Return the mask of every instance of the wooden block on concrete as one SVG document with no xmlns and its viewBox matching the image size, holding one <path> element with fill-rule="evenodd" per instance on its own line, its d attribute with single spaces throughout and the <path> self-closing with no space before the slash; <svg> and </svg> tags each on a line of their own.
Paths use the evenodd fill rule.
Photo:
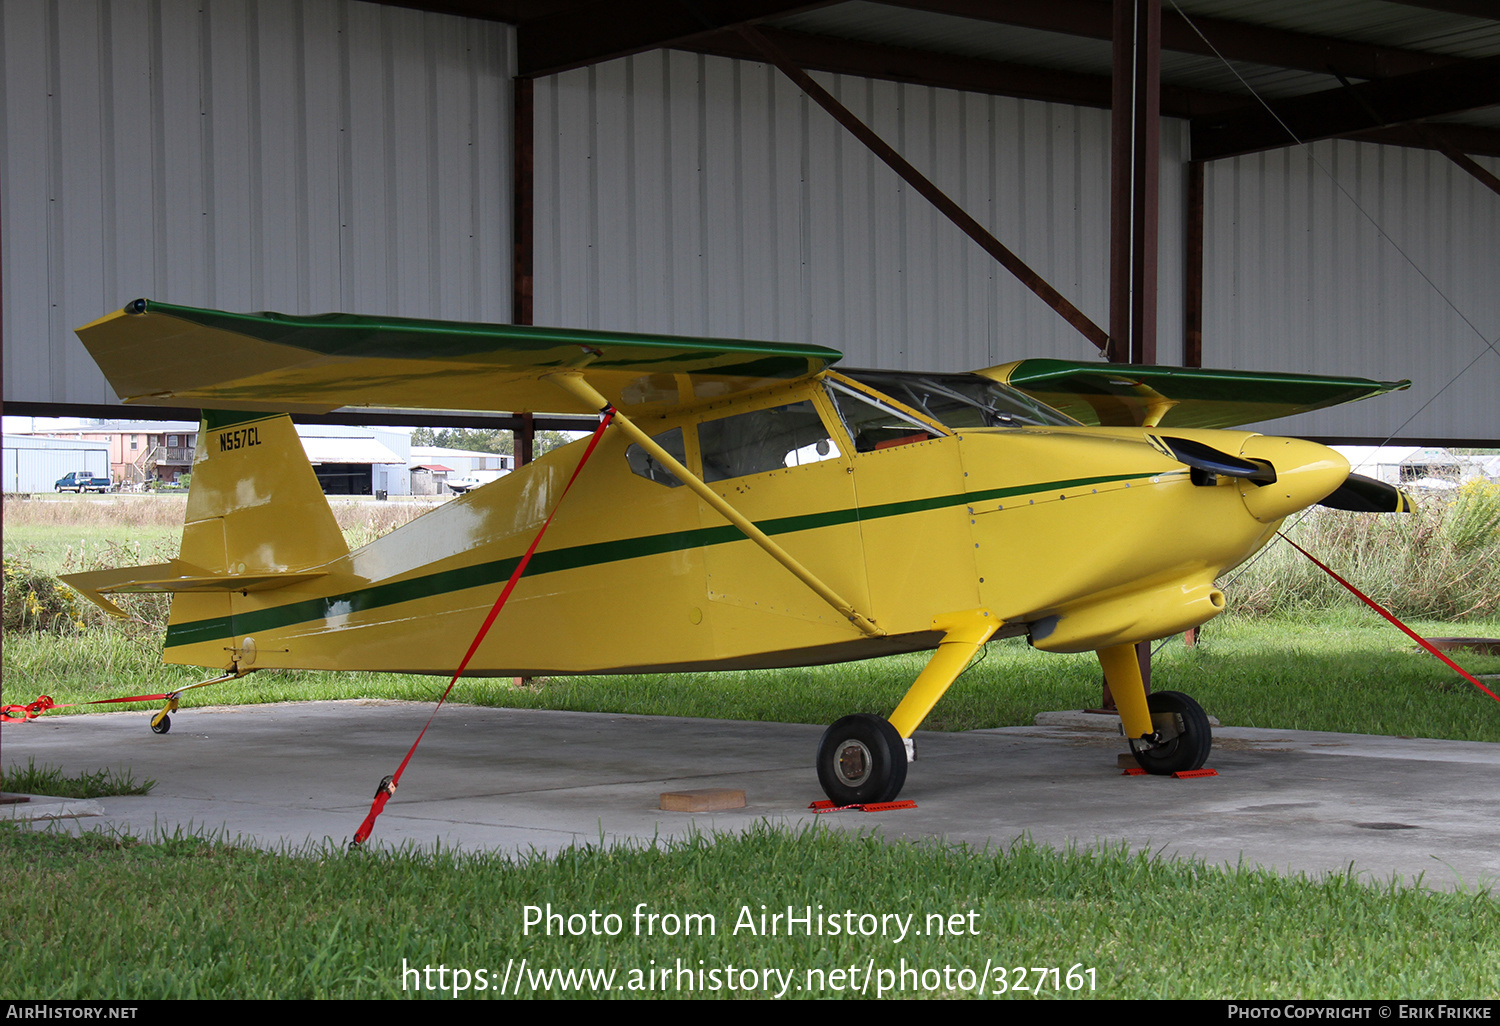
<svg viewBox="0 0 1500 1026">
<path fill-rule="evenodd" d="M 741 790 L 720 788 L 705 788 L 662 793 L 660 797 L 660 809 L 668 811 L 700 812 L 742 808 L 746 806 L 745 792 Z"/>
</svg>

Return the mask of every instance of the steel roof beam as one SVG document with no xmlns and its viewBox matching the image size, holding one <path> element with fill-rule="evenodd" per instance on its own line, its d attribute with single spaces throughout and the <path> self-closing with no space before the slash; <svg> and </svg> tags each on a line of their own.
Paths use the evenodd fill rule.
<svg viewBox="0 0 1500 1026">
<path fill-rule="evenodd" d="M 1493 0 L 1390 0 L 1392 2 L 1408 6 L 1496 21 L 1500 21 L 1500 9 Z"/>
<path fill-rule="evenodd" d="M 1426 149 L 1434 148 L 1430 136 L 1434 131 L 1440 135 L 1444 143 L 1465 154 L 1483 156 L 1500 157 L 1500 130 L 1462 124 L 1443 122 L 1428 122 L 1423 125 L 1407 125 L 1376 129 L 1350 134 L 1348 138 L 1384 144 Z"/>
<path fill-rule="evenodd" d="M 1454 66 L 1272 101 L 1275 118 L 1258 102 L 1226 115 L 1209 115 L 1192 120 L 1192 159 L 1212 160 L 1365 131 L 1500 104 L 1500 56 L 1492 56 Z"/>
<path fill-rule="evenodd" d="M 1496 193 L 1500 195 L 1500 179 L 1472 159 L 1449 141 L 1438 127 L 1419 124 L 1413 127 L 1437 150 L 1445 155 L 1455 164 L 1482 184 Z"/>
<path fill-rule="evenodd" d="M 1006 62 L 999 62 L 776 29 L 761 24 L 756 30 L 803 69 L 904 82 L 920 85 L 1109 109 L 1111 105 L 1111 78 Z M 1165 116 L 1187 118 L 1235 109 L 1243 104 L 1243 98 L 1228 93 L 1161 85 L 1161 113 Z M 735 33 L 721 33 L 696 39 L 690 47 L 692 51 L 740 59 L 763 60 L 763 56 Z"/>
<path fill-rule="evenodd" d="M 1174 10 L 1163 10 L 1161 36 L 1163 50 L 1210 56 L 1216 52 L 1229 59 L 1315 72 L 1336 71 L 1352 78 L 1381 78 L 1439 67 L 1462 60 L 1450 56 L 1267 27 L 1221 18 L 1193 16 L 1191 25 Z M 990 22 L 1105 40 L 1112 38 L 1112 4 L 1107 0 L 961 0 L 879 0 L 890 5 Z M 1214 45 L 1208 46 L 1193 25 Z"/>
<path fill-rule="evenodd" d="M 827 5 L 831 0 L 810 3 L 805 0 L 700 0 L 692 4 L 663 0 L 635 0 L 627 4 L 616 0 L 600 0 L 580 8 L 521 21 L 516 32 L 520 77 L 531 77 L 552 74 L 650 50 L 687 44 L 697 37 L 750 22 Z"/>
</svg>

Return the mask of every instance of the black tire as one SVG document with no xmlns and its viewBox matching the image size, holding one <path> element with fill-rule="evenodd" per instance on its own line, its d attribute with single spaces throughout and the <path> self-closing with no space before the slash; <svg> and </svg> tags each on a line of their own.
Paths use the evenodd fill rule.
<svg viewBox="0 0 1500 1026">
<path fill-rule="evenodd" d="M 158 734 L 167 734 L 171 728 L 171 719 L 169 715 L 163 715 L 160 721 L 156 722 L 154 718 L 150 725 L 152 732 Z"/>
<path fill-rule="evenodd" d="M 819 781 L 826 795 L 838 805 L 862 804 L 893 801 L 904 786 L 907 770 L 907 759 L 904 740 L 885 717 L 871 714 L 854 714 L 841 719 L 828 728 L 820 741 L 816 762 Z"/>
<path fill-rule="evenodd" d="M 1150 774 L 1165 775 L 1201 768 L 1208 758 L 1212 742 L 1211 729 L 1207 714 L 1195 700 L 1183 693 L 1167 691 L 1148 695 L 1148 707 L 1155 721 L 1164 714 L 1175 717 L 1169 727 L 1177 733 L 1158 746 L 1147 748 L 1136 739 L 1130 742 L 1133 755 L 1140 766 Z M 1158 732 L 1166 733 L 1162 726 L 1158 725 Z"/>
</svg>

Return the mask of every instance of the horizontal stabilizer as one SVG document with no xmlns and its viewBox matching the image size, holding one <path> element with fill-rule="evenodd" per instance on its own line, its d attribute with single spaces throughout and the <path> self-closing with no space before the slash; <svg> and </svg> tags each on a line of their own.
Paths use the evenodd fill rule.
<svg viewBox="0 0 1500 1026">
<path fill-rule="evenodd" d="M 1220 429 L 1289 416 L 1408 388 L 1411 382 L 1162 366 L 1086 363 L 1049 359 L 1028 359 L 977 372 L 1008 384 L 1086 424 L 1105 426 L 1151 426 Z"/>
<path fill-rule="evenodd" d="M 840 358 L 840 352 L 819 346 L 335 314 L 292 316 L 273 313 L 235 314 L 141 300 L 76 331 L 118 395 L 127 402 L 214 409 L 320 413 L 347 406 L 458 411 L 591 413 L 543 377 L 572 369 L 581 371 L 600 393 L 625 411 L 661 410 L 811 376 Z"/>
<path fill-rule="evenodd" d="M 111 614 L 120 617 L 128 617 L 127 613 L 102 596 L 119 593 L 195 593 L 267 591 L 327 576 L 323 572 L 254 573 L 239 575 L 215 574 L 180 560 L 165 563 L 62 575 L 58 578 Z"/>
</svg>

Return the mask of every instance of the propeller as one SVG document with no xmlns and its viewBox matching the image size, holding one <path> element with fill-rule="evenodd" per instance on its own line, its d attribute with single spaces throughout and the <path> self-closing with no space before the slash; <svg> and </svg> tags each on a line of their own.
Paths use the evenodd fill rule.
<svg viewBox="0 0 1500 1026">
<path fill-rule="evenodd" d="M 1415 507 L 1414 501 L 1397 487 L 1367 476 L 1351 473 L 1342 485 L 1321 501 L 1320 505 L 1339 510 L 1374 513 L 1411 512 Z"/>
<path fill-rule="evenodd" d="M 1203 443 L 1175 436 L 1159 435 L 1152 439 L 1165 454 L 1191 468 L 1191 480 L 1198 485 L 1213 485 L 1219 476 L 1245 479 L 1259 486 L 1277 483 L 1277 472 L 1268 460 L 1252 460 L 1230 454 Z M 1410 512 L 1415 508 L 1415 501 L 1397 487 L 1367 476 L 1350 473 L 1341 485 L 1321 500 L 1320 505 L 1331 508 L 1356 512 L 1377 513 Z"/>
<path fill-rule="evenodd" d="M 1261 486 L 1277 482 L 1276 470 L 1267 460 L 1250 460 L 1221 451 L 1203 443 L 1178 437 L 1161 435 L 1155 437 L 1170 457 L 1192 468 L 1192 480 L 1194 484 L 1212 485 L 1218 476 L 1242 478 Z"/>
</svg>

